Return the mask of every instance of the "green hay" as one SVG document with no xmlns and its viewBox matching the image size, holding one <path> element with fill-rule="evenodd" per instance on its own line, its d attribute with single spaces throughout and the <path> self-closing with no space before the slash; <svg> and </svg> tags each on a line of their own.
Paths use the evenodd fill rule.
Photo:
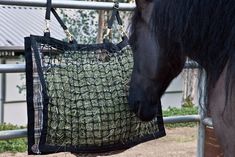
<svg viewBox="0 0 235 157">
<path fill-rule="evenodd" d="M 133 113 L 129 111 L 127 99 L 128 89 L 127 83 L 129 82 L 133 61 L 130 49 L 123 50 L 122 55 L 114 54 L 108 54 L 104 60 L 100 60 L 99 55 L 104 55 L 100 52 L 96 52 L 92 53 L 83 51 L 77 52 L 71 52 L 69 56 L 65 53 L 46 61 L 55 67 L 46 70 L 45 77 L 47 84 L 48 94 L 50 98 L 48 109 L 48 126 L 47 143 L 56 144 L 60 146 L 73 145 L 82 146 L 93 145 L 97 146 L 114 144 L 120 142 L 124 143 L 130 140 L 156 132 L 158 129 L 154 122 L 145 123 L 140 121 Z"/>
</svg>

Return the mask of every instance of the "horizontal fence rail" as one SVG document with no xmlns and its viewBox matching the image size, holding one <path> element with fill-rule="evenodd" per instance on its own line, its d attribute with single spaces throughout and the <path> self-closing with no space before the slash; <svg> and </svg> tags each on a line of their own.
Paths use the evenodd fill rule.
<svg viewBox="0 0 235 157">
<path fill-rule="evenodd" d="M 199 122 L 201 119 L 199 115 L 187 115 L 183 116 L 178 116 L 166 117 L 162 118 L 164 119 L 164 122 L 165 124 L 178 123 L 195 122 Z"/>
<path fill-rule="evenodd" d="M 5 140 L 19 138 L 26 137 L 27 135 L 27 129 L 20 129 L 18 130 L 12 130 L 0 131 L 0 140 Z"/>
<path fill-rule="evenodd" d="M 0 64 L 0 73 L 21 73 L 26 71 L 25 66 L 25 64 Z"/>
<path fill-rule="evenodd" d="M 79 9 L 83 9 L 102 10 L 109 10 L 113 9 L 114 3 L 112 2 L 97 2 L 91 1 L 93 2 L 84 1 L 80 1 L 62 0 L 53 0 L 52 2 L 52 6 L 56 8 L 62 8 Z M 46 0 L 35 0 L 31 1 L 27 0 L 0 0 L 0 5 L 11 5 L 22 6 L 41 7 L 45 7 L 46 5 Z M 126 11 L 133 11 L 136 6 L 134 5 L 136 4 L 124 3 L 119 3 L 119 10 Z"/>
<path fill-rule="evenodd" d="M 0 64 L 0 73 L 21 73 L 26 71 L 25 68 L 25 64 Z M 196 63 L 194 62 L 190 62 L 185 64 L 185 68 L 190 68 L 195 69 L 193 68 L 197 68 L 200 66 Z"/>
<path fill-rule="evenodd" d="M 187 115 L 183 116 L 179 116 L 165 117 L 163 119 L 165 124 L 178 123 L 195 122 L 199 122 L 201 120 L 199 115 Z M 0 140 L 4 140 L 18 138 L 22 138 L 27 136 L 27 129 L 20 129 L 18 130 L 14 130 L 0 131 Z"/>
</svg>

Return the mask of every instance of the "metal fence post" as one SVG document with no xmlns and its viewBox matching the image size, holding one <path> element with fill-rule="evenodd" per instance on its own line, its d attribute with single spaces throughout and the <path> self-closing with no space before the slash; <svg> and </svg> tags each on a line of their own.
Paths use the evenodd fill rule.
<svg viewBox="0 0 235 157">
<path fill-rule="evenodd" d="M 200 91 L 199 95 L 199 111 L 200 119 L 201 119 L 199 123 L 198 132 L 197 150 L 197 157 L 204 157 L 205 147 L 205 130 L 206 126 L 203 122 L 206 116 L 206 109 L 205 105 L 206 101 L 206 85 L 205 87 L 206 79 L 206 75 L 204 70 L 203 70 L 200 75 L 201 75 L 200 77 L 201 81 L 200 79 L 199 84 L 200 82 L 199 87 L 200 88 L 199 91 Z"/>
<path fill-rule="evenodd" d="M 0 124 L 4 122 L 4 105 L 6 94 L 6 73 L 0 73 L 0 84 L 1 88 L 0 93 Z M 5 62 L 5 59 L 0 59 L 0 64 L 5 64 L 6 60 Z"/>
</svg>

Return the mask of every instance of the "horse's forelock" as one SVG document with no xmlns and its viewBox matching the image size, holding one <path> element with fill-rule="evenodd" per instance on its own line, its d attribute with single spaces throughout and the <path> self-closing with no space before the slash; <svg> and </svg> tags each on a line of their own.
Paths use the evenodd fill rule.
<svg viewBox="0 0 235 157">
<path fill-rule="evenodd" d="M 135 49 L 137 42 L 136 44 L 137 37 L 136 26 L 138 21 L 141 17 L 140 11 L 136 8 L 134 11 L 133 15 L 132 16 L 130 31 L 130 37 L 129 41 L 133 49 Z"/>
</svg>

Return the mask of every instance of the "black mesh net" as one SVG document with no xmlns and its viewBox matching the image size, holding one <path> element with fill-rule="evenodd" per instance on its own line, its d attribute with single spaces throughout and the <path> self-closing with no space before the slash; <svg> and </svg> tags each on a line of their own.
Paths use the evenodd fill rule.
<svg viewBox="0 0 235 157">
<path fill-rule="evenodd" d="M 133 64 L 133 57 L 130 48 L 127 46 L 121 50 L 111 43 L 91 45 L 79 45 L 75 43 L 70 44 L 50 38 L 32 36 L 26 39 L 27 84 L 29 123 L 29 153 L 50 153 L 62 151 L 81 152 L 102 152 L 128 148 L 142 142 L 160 137 L 165 135 L 162 119 L 161 108 L 155 120 L 150 122 L 141 122 L 129 109 L 127 100 L 128 92 L 128 84 L 130 77 Z"/>
</svg>

